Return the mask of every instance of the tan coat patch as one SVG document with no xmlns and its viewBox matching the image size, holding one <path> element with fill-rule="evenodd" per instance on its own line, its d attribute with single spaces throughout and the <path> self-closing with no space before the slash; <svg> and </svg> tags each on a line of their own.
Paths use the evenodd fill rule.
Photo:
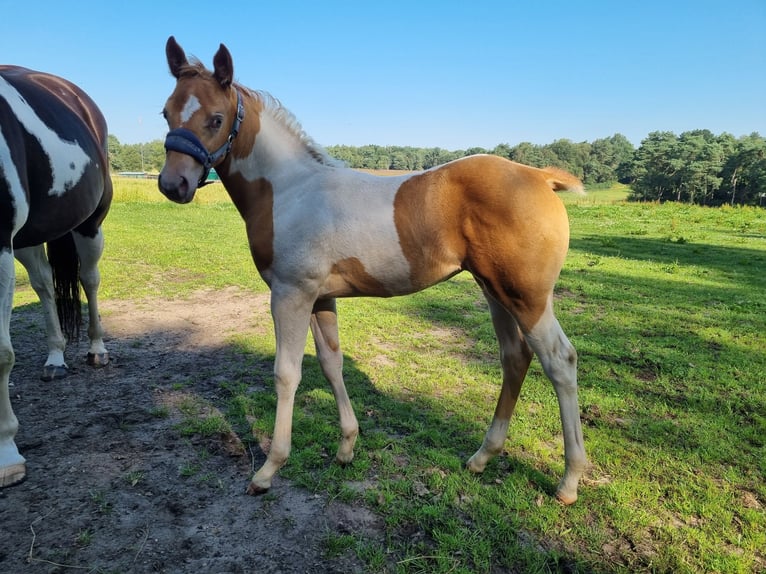
<svg viewBox="0 0 766 574">
<path fill-rule="evenodd" d="M 395 219 L 403 250 L 413 269 L 413 285 L 426 287 L 462 269 L 472 272 L 493 297 L 520 315 L 518 319 L 531 328 L 543 312 L 547 298 L 557 278 L 568 247 L 568 219 L 563 205 L 552 189 L 554 180 L 559 189 L 580 184 L 572 175 L 566 180 L 555 173 L 518 164 L 493 156 L 477 156 L 458 161 L 413 177 L 401 186 L 395 201 Z"/>
</svg>

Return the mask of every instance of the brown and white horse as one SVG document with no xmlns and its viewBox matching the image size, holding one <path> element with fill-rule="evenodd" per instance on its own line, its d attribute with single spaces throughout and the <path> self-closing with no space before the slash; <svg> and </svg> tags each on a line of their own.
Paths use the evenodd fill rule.
<svg viewBox="0 0 766 574">
<path fill-rule="evenodd" d="M 100 277 L 97 265 L 104 247 L 101 224 L 108 211 L 112 197 L 112 187 L 108 172 L 106 122 L 94 102 L 78 87 L 59 77 L 14 66 L 0 66 L 0 488 L 22 481 L 26 473 L 25 461 L 13 441 L 18 427 L 9 399 L 9 376 L 15 360 L 9 329 L 15 283 L 14 256 L 26 267 L 32 286 L 40 298 L 46 320 L 48 355 L 41 378 L 49 380 L 66 376 L 67 368 L 64 358 L 66 335 L 72 338 L 78 334 L 80 313 L 79 286 L 81 281 L 88 303 L 90 344 L 87 362 L 97 367 L 108 362 L 98 310 L 97 295 Z"/>
<path fill-rule="evenodd" d="M 467 462 L 469 470 L 479 473 L 504 446 L 511 416 L 533 354 L 537 354 L 557 393 L 563 429 L 566 469 L 556 494 L 564 504 L 576 501 L 578 483 L 586 464 L 577 398 L 576 353 L 553 314 L 553 289 L 568 250 L 569 233 L 567 212 L 554 190 L 583 191 L 576 177 L 556 169 L 535 169 L 489 155 L 472 156 L 417 174 L 381 178 L 341 167 L 305 134 L 294 119 L 274 98 L 234 83 L 232 56 L 223 44 L 216 53 L 212 73 L 196 61 L 191 63 L 172 36 L 165 47 L 169 68 L 177 83 L 163 110 L 169 125 L 166 162 L 158 180 L 161 192 L 174 202 L 189 203 L 213 165 L 244 221 L 255 266 L 271 290 L 271 309 L 276 334 L 275 385 L 277 396 L 275 431 L 265 464 L 253 476 L 247 491 L 252 494 L 267 491 L 277 470 L 287 461 L 291 446 L 291 421 L 307 333 L 310 328 L 323 372 L 330 383 L 339 409 L 342 436 L 336 458 L 343 463 L 351 461 L 359 427 L 344 387 L 335 298 L 357 296 L 389 297 L 417 292 L 466 270 L 472 274 L 486 297 L 500 347 L 503 383 L 494 416 L 481 447 Z"/>
</svg>

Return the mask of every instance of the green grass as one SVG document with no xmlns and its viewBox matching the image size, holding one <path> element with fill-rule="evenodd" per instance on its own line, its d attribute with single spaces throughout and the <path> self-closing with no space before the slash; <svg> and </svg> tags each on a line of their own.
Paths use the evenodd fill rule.
<svg viewBox="0 0 766 574">
<path fill-rule="evenodd" d="M 332 462 L 339 437 L 336 407 L 309 345 L 294 415 L 293 455 L 281 473 L 306 488 L 348 502 L 363 503 L 381 516 L 385 525 L 383 539 L 367 539 L 362 535 L 327 537 L 328 556 L 353 550 L 373 572 L 714 572 L 751 572 L 766 569 L 766 281 L 766 211 L 752 208 L 713 209 L 671 204 L 626 204 L 624 188 L 597 190 L 583 198 L 565 194 L 572 230 L 570 254 L 556 290 L 558 319 L 579 352 L 580 403 L 590 467 L 575 506 L 562 508 L 551 496 L 563 471 L 563 448 L 555 395 L 534 361 L 512 422 L 506 449 L 479 477 L 464 471 L 463 464 L 480 444 L 499 392 L 500 372 L 494 336 L 483 299 L 468 275 L 407 298 L 340 300 L 339 305 L 346 383 L 362 429 L 354 463 L 343 468 Z M 183 297 L 193 291 L 235 285 L 254 292 L 266 291 L 250 260 L 242 222 L 217 188 L 206 201 L 180 207 L 134 190 L 125 196 L 117 179 L 117 200 L 105 225 L 107 248 L 102 267 L 104 298 Z M 222 385 L 218 407 L 243 441 L 255 441 L 248 434 L 271 435 L 276 401 L 272 392 L 247 392 L 253 381 L 270 383 L 274 344 L 270 327 L 230 340 L 254 365 L 252 373 Z M 30 291 L 20 276 L 19 291 Z"/>
</svg>

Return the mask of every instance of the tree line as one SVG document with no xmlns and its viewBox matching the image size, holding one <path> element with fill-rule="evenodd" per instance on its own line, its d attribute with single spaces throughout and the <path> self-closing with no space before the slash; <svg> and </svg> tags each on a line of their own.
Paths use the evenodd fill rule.
<svg viewBox="0 0 766 574">
<path fill-rule="evenodd" d="M 565 169 L 581 178 L 586 185 L 624 183 L 631 186 L 630 199 L 638 201 L 676 201 L 708 205 L 737 204 L 766 205 L 766 139 L 757 133 L 737 138 L 727 132 L 716 136 L 708 130 L 695 130 L 676 135 L 672 132 L 652 132 L 636 147 L 624 136 L 619 134 L 589 142 L 574 142 L 562 138 L 544 146 L 525 142 L 512 146 L 503 142 L 492 149 L 474 148 L 451 151 L 440 148 L 420 148 L 405 146 L 358 146 L 334 145 L 326 148 L 329 153 L 353 168 L 376 170 L 423 170 L 463 157 L 479 153 L 493 154 L 536 167 L 555 166 Z M 115 136 L 109 135 L 109 157 L 112 171 L 158 173 L 164 163 L 165 149 L 161 140 L 140 144 L 121 144 Z"/>
<path fill-rule="evenodd" d="M 147 143 L 131 144 L 122 144 L 115 135 L 111 134 L 108 137 L 108 152 L 111 172 L 118 174 L 122 172 L 147 173 L 159 173 L 165 161 L 164 141 L 156 140 Z"/>
<path fill-rule="evenodd" d="M 755 133 L 738 139 L 726 133 L 717 136 L 706 130 L 694 130 L 676 136 L 671 132 L 654 132 L 644 139 L 634 155 L 631 171 L 631 198 L 635 200 L 676 201 L 706 205 L 739 204 L 766 205 L 766 139 Z"/>
</svg>

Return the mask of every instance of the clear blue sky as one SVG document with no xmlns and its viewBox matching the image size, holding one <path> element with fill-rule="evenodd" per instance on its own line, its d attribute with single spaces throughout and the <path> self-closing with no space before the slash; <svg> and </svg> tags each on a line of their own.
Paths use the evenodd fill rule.
<svg viewBox="0 0 766 574">
<path fill-rule="evenodd" d="M 250 1 L 82 1 L 0 0 L 0 63 L 17 64 L 62 75 L 85 88 L 103 109 L 112 132 L 124 144 L 164 138 L 166 127 L 159 114 L 174 82 L 168 71 L 163 48 L 168 35 L 174 35 L 189 55 L 198 56 L 209 68 L 219 43 L 225 43 L 233 55 L 236 79 L 248 87 L 268 91 L 294 113 L 308 134 L 321 144 L 436 146 L 451 150 L 530 142 L 542 145 L 564 137 L 579 143 L 622 133 L 636 145 L 652 131 L 706 129 L 740 136 L 756 131 L 766 136 L 766 0 L 645 0 L 640 2 L 489 0 L 299 2 L 291 0 Z"/>
</svg>

